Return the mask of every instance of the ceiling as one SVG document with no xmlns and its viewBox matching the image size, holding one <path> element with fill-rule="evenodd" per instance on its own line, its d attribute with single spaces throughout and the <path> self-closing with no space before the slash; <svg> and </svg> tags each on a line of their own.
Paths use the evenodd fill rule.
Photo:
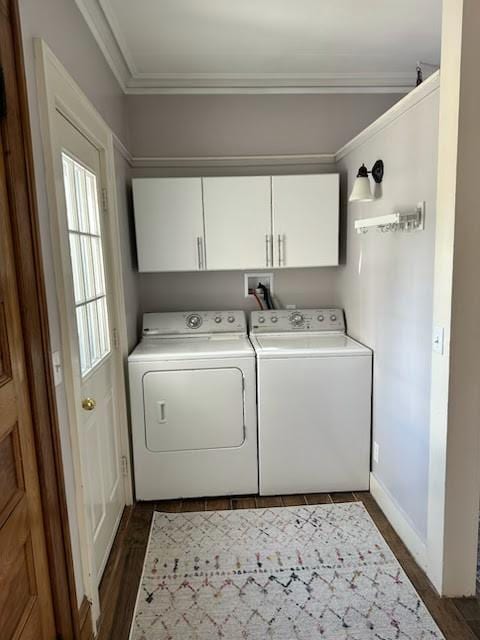
<svg viewBox="0 0 480 640">
<path fill-rule="evenodd" d="M 417 60 L 438 65 L 440 57 L 441 0 L 293 0 L 75 0 L 126 93 L 296 92 L 345 91 L 407 91 L 414 85 Z M 434 69 L 426 66 L 425 76 Z"/>
</svg>

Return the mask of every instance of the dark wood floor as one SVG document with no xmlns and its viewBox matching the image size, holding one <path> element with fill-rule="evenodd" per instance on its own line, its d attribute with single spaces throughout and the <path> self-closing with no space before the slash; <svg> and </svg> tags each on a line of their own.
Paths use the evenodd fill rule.
<svg viewBox="0 0 480 640">
<path fill-rule="evenodd" d="M 128 640 L 129 632 L 141 576 L 153 510 L 175 512 L 253 508 L 322 504 L 334 502 L 361 501 L 365 506 L 442 631 L 447 640 L 473 640 L 480 637 L 480 607 L 477 599 L 442 599 L 437 595 L 423 572 L 415 562 L 369 493 L 356 493 L 318 494 L 266 497 L 245 497 L 179 500 L 158 502 L 138 503 L 133 507 L 126 508 L 100 587 L 100 595 L 102 615 L 98 640 Z"/>
</svg>

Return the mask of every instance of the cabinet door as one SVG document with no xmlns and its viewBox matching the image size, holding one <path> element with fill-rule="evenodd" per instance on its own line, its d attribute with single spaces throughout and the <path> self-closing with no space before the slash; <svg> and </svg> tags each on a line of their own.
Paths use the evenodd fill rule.
<svg viewBox="0 0 480 640">
<path fill-rule="evenodd" d="M 139 272 L 168 271 L 192 271 L 201 269 L 205 267 L 203 240 L 204 240 L 201 178 L 143 178 L 133 180 L 133 191 Z"/>
<path fill-rule="evenodd" d="M 273 176 L 272 182 L 274 267 L 305 267 L 338 265 L 339 237 L 339 174 L 317 175 Z"/>
<path fill-rule="evenodd" d="M 244 269 L 249 268 L 263 268 L 271 265 L 271 178 L 267 176 L 256 176 L 252 177 L 219 177 L 203 179 L 206 253 L 208 270 Z"/>
</svg>

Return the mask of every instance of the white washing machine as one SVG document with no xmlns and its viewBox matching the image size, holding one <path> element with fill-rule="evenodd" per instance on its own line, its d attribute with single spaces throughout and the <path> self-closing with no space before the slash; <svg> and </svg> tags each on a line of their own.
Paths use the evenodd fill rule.
<svg viewBox="0 0 480 640">
<path fill-rule="evenodd" d="M 369 486 L 372 376 L 372 352 L 346 335 L 343 311 L 338 309 L 314 310 L 273 310 L 251 312 L 250 336 L 257 355 L 258 422 L 259 444 L 259 491 L 264 495 L 298 493 L 367 490 Z"/>
<path fill-rule="evenodd" d="M 134 466 L 137 500 L 147 500 L 257 493 L 258 487 L 255 354 L 247 335 L 245 313 L 240 311 L 219 312 L 153 313 L 143 315 L 143 338 L 129 358 Z"/>
</svg>

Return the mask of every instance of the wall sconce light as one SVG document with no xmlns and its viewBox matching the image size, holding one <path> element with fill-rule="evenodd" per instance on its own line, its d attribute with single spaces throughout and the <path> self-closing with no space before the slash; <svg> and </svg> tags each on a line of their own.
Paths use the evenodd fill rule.
<svg viewBox="0 0 480 640">
<path fill-rule="evenodd" d="M 368 175 L 370 173 L 372 176 L 375 183 L 379 184 L 382 182 L 384 174 L 384 164 L 382 160 L 377 160 L 373 166 L 371 171 L 368 171 L 364 164 L 359 168 L 349 200 L 351 202 L 357 201 L 366 202 L 373 201 L 374 197 L 371 190 L 370 181 Z"/>
</svg>

